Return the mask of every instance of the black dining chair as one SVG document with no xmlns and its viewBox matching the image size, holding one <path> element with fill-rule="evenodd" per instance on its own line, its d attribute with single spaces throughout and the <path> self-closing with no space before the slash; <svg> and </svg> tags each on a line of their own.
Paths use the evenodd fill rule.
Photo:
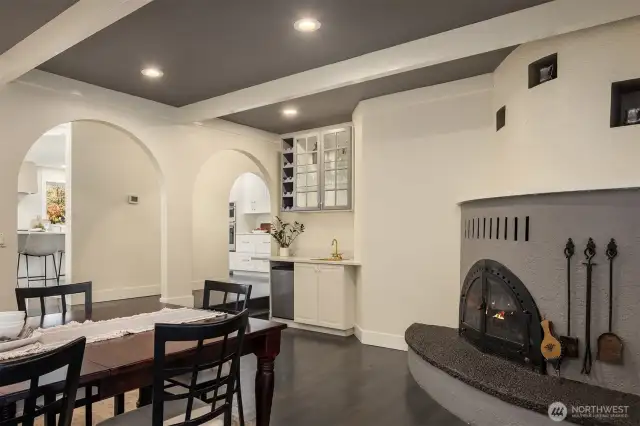
<svg viewBox="0 0 640 426">
<path fill-rule="evenodd" d="M 40 299 L 41 316 L 47 314 L 45 299 L 49 297 L 54 297 L 59 296 L 62 303 L 62 310 L 63 316 L 67 311 L 66 295 L 84 294 L 84 303 L 85 319 L 91 319 L 92 313 L 92 282 L 84 282 L 86 283 L 71 284 L 53 287 L 15 288 L 18 310 L 27 312 L 26 305 L 26 299 Z M 79 389 L 76 399 L 76 407 L 85 407 L 85 418 L 87 426 L 92 424 L 92 404 L 97 397 L 98 391 L 94 386 L 86 386 L 88 387 Z"/>
<path fill-rule="evenodd" d="M 246 310 L 227 319 L 210 323 L 186 324 L 156 324 L 154 341 L 153 392 L 152 404 L 111 418 L 98 424 L 102 426 L 133 426 L 144 425 L 161 426 L 174 425 L 195 426 L 207 423 L 222 415 L 224 416 L 224 426 L 230 426 L 232 419 L 232 404 L 246 327 L 248 323 L 248 314 Z M 197 342 L 194 353 L 189 357 L 173 361 L 167 359 L 167 345 L 171 342 Z M 187 374 L 191 376 L 190 386 L 182 393 L 172 392 L 172 386 L 166 384 L 169 379 Z M 198 373 L 214 369 L 217 374 L 214 381 L 203 386 L 197 384 Z M 204 346 L 204 340 L 217 339 L 222 342 L 218 351 Z M 204 393 L 214 393 L 211 402 L 207 403 L 197 398 Z M 224 374 L 222 366 L 230 362 L 229 374 Z"/>
<path fill-rule="evenodd" d="M 203 304 L 203 309 L 214 310 L 227 313 L 236 314 L 248 308 L 248 303 L 250 298 L 252 287 L 251 285 L 223 282 L 218 281 L 206 280 L 204 285 Z M 221 294 L 221 298 L 222 302 L 211 306 L 211 293 Z"/>
<path fill-rule="evenodd" d="M 17 361 L 0 364 L 0 387 L 28 382 L 28 388 L 11 401 L 6 401 L 0 395 L 0 405 L 16 404 L 22 402 L 22 411 L 9 418 L 0 420 L 0 426 L 8 426 L 21 425 L 32 426 L 36 417 L 45 416 L 47 426 L 54 426 L 58 414 L 58 426 L 67 426 L 71 424 L 81 369 L 85 347 L 86 339 L 81 337 L 63 346 L 43 354 L 37 355 Z M 66 367 L 62 388 L 53 389 L 39 382 L 44 381 L 43 376 L 53 373 Z"/>
<path fill-rule="evenodd" d="M 15 290 L 17 301 L 18 309 L 26 312 L 26 300 L 36 298 L 40 300 L 41 315 L 46 315 L 46 306 L 45 299 L 49 297 L 55 297 L 60 296 L 62 307 L 62 313 L 66 315 L 67 309 L 66 295 L 83 294 L 84 292 L 85 300 L 84 306 L 86 319 L 90 319 L 92 314 L 92 282 L 83 282 L 85 283 L 71 284 L 53 287 L 16 288 Z"/>
<path fill-rule="evenodd" d="M 236 314 L 247 309 L 252 289 L 251 285 L 206 280 L 204 286 L 203 305 L 203 309 L 214 310 L 231 314 Z M 244 426 L 244 415 L 241 386 L 240 369 L 238 369 L 236 381 L 237 385 L 235 391 L 238 405 L 240 426 Z M 197 382 L 197 387 L 205 387 L 216 379 L 214 370 L 204 371 L 198 375 Z M 169 380 L 170 383 L 187 388 L 191 386 L 191 377 L 187 373 L 186 375 L 178 376 Z M 217 293 L 217 300 L 221 300 L 221 303 L 211 305 L 211 295 Z M 205 391 L 199 398 L 208 403 L 212 401 Z M 229 364 L 223 366 L 223 373 L 228 375 L 229 369 Z"/>
</svg>

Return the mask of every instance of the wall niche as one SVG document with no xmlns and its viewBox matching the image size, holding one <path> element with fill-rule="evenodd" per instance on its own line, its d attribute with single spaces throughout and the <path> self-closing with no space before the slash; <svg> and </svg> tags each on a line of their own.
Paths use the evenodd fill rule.
<svg viewBox="0 0 640 426">
<path fill-rule="evenodd" d="M 558 55 L 554 54 L 540 59 L 530 64 L 528 68 L 528 85 L 529 89 L 555 79 L 558 77 L 558 63 L 557 61 Z"/>
<path fill-rule="evenodd" d="M 640 124 L 640 78 L 629 80 L 616 82 L 612 83 L 611 96 L 611 118 L 610 127 L 616 127 L 627 126 Z"/>
</svg>

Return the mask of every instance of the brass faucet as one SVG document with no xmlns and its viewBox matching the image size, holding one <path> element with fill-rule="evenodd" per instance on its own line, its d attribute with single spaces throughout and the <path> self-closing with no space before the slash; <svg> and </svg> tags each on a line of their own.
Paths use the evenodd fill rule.
<svg viewBox="0 0 640 426">
<path fill-rule="evenodd" d="M 337 239 L 334 238 L 332 241 L 332 247 L 333 249 L 335 245 L 335 249 L 333 253 L 332 254 L 332 258 L 338 260 L 342 260 L 342 256 L 338 251 L 338 243 Z"/>
</svg>

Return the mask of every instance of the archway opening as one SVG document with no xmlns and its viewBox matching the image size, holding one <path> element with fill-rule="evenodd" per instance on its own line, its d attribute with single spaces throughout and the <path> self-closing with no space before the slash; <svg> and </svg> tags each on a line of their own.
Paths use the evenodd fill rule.
<svg viewBox="0 0 640 426">
<path fill-rule="evenodd" d="M 145 296 L 159 295 L 161 291 L 162 263 L 161 257 L 163 184 L 157 163 L 142 143 L 127 131 L 111 124 L 90 120 L 80 120 L 58 126 L 47 132 L 32 145 L 21 167 L 18 192 L 18 259 L 16 282 L 19 287 L 50 286 L 89 281 L 93 283 L 93 301 L 97 302 Z"/>
</svg>

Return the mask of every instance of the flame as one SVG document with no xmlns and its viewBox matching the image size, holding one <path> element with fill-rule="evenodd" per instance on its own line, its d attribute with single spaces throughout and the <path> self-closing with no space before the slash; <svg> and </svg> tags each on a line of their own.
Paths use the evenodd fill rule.
<svg viewBox="0 0 640 426">
<path fill-rule="evenodd" d="M 505 318 L 505 311 L 501 311 L 497 313 L 492 317 L 497 319 L 504 320 Z"/>
</svg>

